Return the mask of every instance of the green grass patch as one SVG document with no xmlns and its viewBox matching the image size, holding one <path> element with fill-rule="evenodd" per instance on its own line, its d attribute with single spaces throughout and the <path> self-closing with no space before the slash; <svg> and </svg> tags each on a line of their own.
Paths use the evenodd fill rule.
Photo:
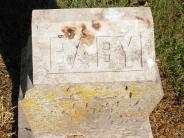
<svg viewBox="0 0 184 138">
<path fill-rule="evenodd" d="M 156 55 L 160 62 L 161 68 L 166 78 L 171 82 L 176 93 L 176 95 L 179 99 L 183 99 L 184 97 L 184 3 L 180 0 L 149 0 L 148 4 L 151 8 L 153 13 L 155 29 L 155 38 Z M 81 8 L 104 7 L 123 7 L 132 5 L 130 1 L 136 2 L 136 0 L 66 0 L 57 0 L 57 6 L 60 8 Z"/>
<path fill-rule="evenodd" d="M 152 9 L 154 20 L 155 27 L 155 31 L 156 51 L 157 57 L 160 61 L 161 65 L 161 68 L 164 73 L 165 77 L 171 82 L 175 90 L 177 98 L 183 99 L 184 97 L 184 2 L 183 4 L 181 0 L 163 0 L 155 1 L 153 0 L 149 3 Z"/>
<path fill-rule="evenodd" d="M 103 7 L 110 7 L 114 6 L 112 7 L 128 6 L 128 1 L 130 0 L 56 0 L 57 2 L 58 7 L 63 8 L 88 8 Z"/>
</svg>

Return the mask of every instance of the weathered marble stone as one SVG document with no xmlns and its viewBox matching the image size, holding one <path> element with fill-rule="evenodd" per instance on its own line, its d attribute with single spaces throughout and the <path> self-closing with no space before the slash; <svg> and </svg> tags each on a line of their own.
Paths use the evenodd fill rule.
<svg viewBox="0 0 184 138">
<path fill-rule="evenodd" d="M 34 88 L 26 91 L 24 99 L 19 101 L 19 109 L 21 116 L 19 123 L 21 127 L 20 137 L 26 127 L 31 133 L 32 137 L 43 138 L 55 137 L 58 138 L 152 138 L 151 128 L 149 122 L 149 115 L 162 97 L 163 93 L 158 70 L 155 59 L 153 21 L 150 8 L 140 7 L 142 8 L 114 8 L 82 9 L 39 10 L 33 11 L 32 22 L 33 79 Z M 31 89 L 30 83 L 25 86 Z M 29 74 L 29 68 L 26 73 Z"/>
<path fill-rule="evenodd" d="M 40 84 L 47 84 L 54 85 L 60 83 L 73 83 L 96 82 L 130 81 L 145 80 L 155 80 L 155 62 L 154 37 L 152 16 L 149 8 L 110 8 L 108 9 L 75 9 L 53 10 L 39 10 L 33 11 L 32 24 L 32 35 L 33 57 L 33 82 L 35 85 Z"/>
</svg>

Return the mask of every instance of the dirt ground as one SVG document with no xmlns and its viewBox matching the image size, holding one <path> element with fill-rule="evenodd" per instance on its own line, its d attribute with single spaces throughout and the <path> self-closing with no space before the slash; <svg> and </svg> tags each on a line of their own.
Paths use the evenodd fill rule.
<svg viewBox="0 0 184 138">
<path fill-rule="evenodd" d="M 164 74 L 160 71 L 160 73 L 162 80 L 162 84 L 164 92 L 164 96 L 158 105 L 151 114 L 150 117 L 150 121 L 154 137 L 157 138 L 184 138 L 184 111 L 182 105 L 179 101 L 175 96 L 175 92 L 174 92 L 172 87 L 168 81 L 164 78 Z"/>
</svg>

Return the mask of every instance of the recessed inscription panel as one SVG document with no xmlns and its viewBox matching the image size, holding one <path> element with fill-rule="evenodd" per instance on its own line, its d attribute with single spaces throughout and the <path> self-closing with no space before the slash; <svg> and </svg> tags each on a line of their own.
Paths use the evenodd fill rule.
<svg viewBox="0 0 184 138">
<path fill-rule="evenodd" d="M 142 51 L 142 47 L 139 42 L 141 38 L 138 37 L 140 36 L 130 36 L 128 41 L 124 40 L 126 36 L 96 36 L 95 46 L 94 44 L 93 47 L 93 51 L 92 53 L 88 52 L 90 48 L 90 47 L 84 45 L 80 45 L 80 43 L 76 41 L 71 42 L 64 38 L 60 38 L 56 37 L 50 38 L 50 66 L 49 73 L 58 73 L 87 72 L 92 72 L 115 71 L 119 72 L 124 71 L 143 70 L 143 65 L 142 61 L 143 59 L 141 51 Z"/>
</svg>

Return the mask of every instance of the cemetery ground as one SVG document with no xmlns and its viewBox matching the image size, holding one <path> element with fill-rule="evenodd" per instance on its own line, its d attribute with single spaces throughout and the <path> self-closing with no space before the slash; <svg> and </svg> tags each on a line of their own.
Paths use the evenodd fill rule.
<svg viewBox="0 0 184 138">
<path fill-rule="evenodd" d="M 157 62 L 160 68 L 160 74 L 162 79 L 162 83 L 164 91 L 164 97 L 155 109 L 150 116 L 150 120 L 152 127 L 154 137 L 159 138 L 180 138 L 184 137 L 184 71 L 184 4 L 183 0 L 150 0 L 145 5 L 151 7 L 153 13 L 155 33 L 155 43 L 157 58 Z M 20 58 L 21 48 L 26 45 L 27 39 L 30 34 L 31 30 L 30 26 L 31 22 L 31 11 L 34 9 L 63 8 L 102 7 L 114 7 L 135 6 L 139 6 L 139 3 L 136 3 L 136 0 L 130 0 L 131 2 L 127 0 L 70 0 L 66 1 L 62 0 L 34 0 L 30 1 L 22 0 L 15 0 L 13 1 L 0 1 L 0 73 L 0 137 L 5 138 L 13 136 L 16 137 L 17 127 L 17 106 L 20 75 Z"/>
</svg>

